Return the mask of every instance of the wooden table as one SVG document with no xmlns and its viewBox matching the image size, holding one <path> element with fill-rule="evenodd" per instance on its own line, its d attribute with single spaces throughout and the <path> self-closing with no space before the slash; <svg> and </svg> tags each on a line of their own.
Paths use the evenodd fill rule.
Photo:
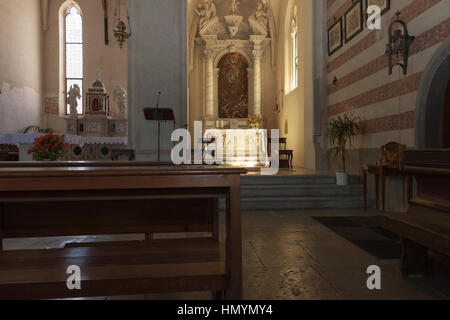
<svg viewBox="0 0 450 320">
<path fill-rule="evenodd" d="M 376 209 L 379 209 L 379 203 L 380 181 L 381 183 L 381 189 L 382 211 L 385 211 L 385 203 L 386 181 L 386 176 L 402 176 L 406 177 L 406 181 L 407 199 L 409 200 L 411 196 L 411 180 L 410 176 L 406 175 L 402 169 L 398 166 L 394 165 L 367 165 L 362 168 L 363 185 L 364 195 L 364 208 L 367 209 L 367 174 L 374 174 L 374 181 L 376 204 Z"/>
<path fill-rule="evenodd" d="M 39 299 L 123 295 L 186 291 L 212 291 L 223 292 L 225 299 L 242 299 L 242 263 L 240 189 L 240 176 L 247 170 L 236 168 L 192 166 L 147 166 L 137 163 L 102 163 L 97 166 L 93 163 L 21 163 L 10 164 L 0 163 L 0 240 L 10 238 L 112 234 L 179 232 L 196 232 L 211 228 L 209 207 L 214 205 L 209 199 L 222 197 L 226 198 L 226 244 L 221 244 L 215 239 L 191 239 L 160 241 L 152 241 L 129 247 L 125 245 L 47 250 L 17 251 L 0 251 L 0 299 Z M 66 284 L 67 278 L 66 267 L 71 264 L 79 264 L 82 270 L 82 291 L 68 291 Z M 202 205 L 196 211 L 194 205 Z M 186 203 L 194 206 L 189 210 Z"/>
</svg>

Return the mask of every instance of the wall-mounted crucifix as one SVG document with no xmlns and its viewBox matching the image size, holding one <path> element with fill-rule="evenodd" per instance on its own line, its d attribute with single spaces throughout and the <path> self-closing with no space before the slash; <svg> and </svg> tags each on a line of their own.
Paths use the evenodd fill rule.
<svg viewBox="0 0 450 320">
<path fill-rule="evenodd" d="M 100 0 L 102 1 L 102 5 L 104 12 L 104 19 L 105 45 L 108 45 L 109 43 L 108 27 L 109 25 L 108 21 L 109 13 L 108 15 L 109 4 L 109 0 Z"/>
</svg>

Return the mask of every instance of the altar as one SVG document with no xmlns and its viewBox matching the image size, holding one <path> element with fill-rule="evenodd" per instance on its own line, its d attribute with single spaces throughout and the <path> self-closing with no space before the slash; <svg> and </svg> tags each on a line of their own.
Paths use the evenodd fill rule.
<svg viewBox="0 0 450 320">
<path fill-rule="evenodd" d="M 212 137 L 215 141 L 209 144 L 204 148 L 207 150 L 213 150 L 217 153 L 215 158 L 221 159 L 224 164 L 247 168 L 259 166 L 264 167 L 269 165 L 268 144 L 267 130 L 259 129 L 217 129 L 207 131 L 205 135 L 207 139 Z"/>
<path fill-rule="evenodd" d="M 272 72 L 275 61 L 274 54 L 276 32 L 269 8 L 263 0 L 245 2 L 233 1 L 216 2 L 207 0 L 200 3 L 195 12 L 198 17 L 198 24 L 193 24 L 190 36 L 189 69 L 191 78 L 201 79 L 190 94 L 191 105 L 196 107 L 194 118 L 201 118 L 205 131 L 217 132 L 216 143 L 208 147 L 222 149 L 223 162 L 232 165 L 248 167 L 268 165 L 268 139 L 266 130 L 263 130 L 263 119 L 269 105 L 276 101 L 276 93 L 271 91 L 262 92 L 264 88 L 271 86 L 273 78 L 269 76 Z M 262 120 L 256 124 L 251 121 L 256 118 Z"/>
<path fill-rule="evenodd" d="M 71 145 L 70 150 L 67 154 L 65 160 L 74 161 L 100 161 L 111 160 L 112 150 L 126 149 L 128 144 L 128 137 L 84 137 L 70 134 L 65 136 L 65 141 Z M 34 139 L 46 135 L 44 134 L 0 134 L 0 145 L 13 145 L 19 147 L 19 161 L 32 161 L 32 155 L 27 154 L 28 150 L 31 149 L 34 143 Z"/>
</svg>

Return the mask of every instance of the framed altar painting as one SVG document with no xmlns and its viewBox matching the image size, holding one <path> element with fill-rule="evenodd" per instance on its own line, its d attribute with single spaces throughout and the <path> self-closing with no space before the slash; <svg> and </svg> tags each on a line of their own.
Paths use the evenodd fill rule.
<svg viewBox="0 0 450 320">
<path fill-rule="evenodd" d="M 328 49 L 329 57 L 343 46 L 343 37 L 342 18 L 339 18 L 328 30 Z"/>
<path fill-rule="evenodd" d="M 345 41 L 348 42 L 361 32 L 363 31 L 363 5 L 362 0 L 358 0 L 349 8 L 345 14 Z"/>
<path fill-rule="evenodd" d="M 367 8 L 372 5 L 375 5 L 380 7 L 381 11 L 381 15 L 385 14 L 386 12 L 390 10 L 390 0 L 366 0 L 366 8 Z"/>
</svg>

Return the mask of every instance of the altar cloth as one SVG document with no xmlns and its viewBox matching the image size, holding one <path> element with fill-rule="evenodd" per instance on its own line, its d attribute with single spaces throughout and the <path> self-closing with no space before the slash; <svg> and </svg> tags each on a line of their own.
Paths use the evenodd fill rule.
<svg viewBox="0 0 450 320">
<path fill-rule="evenodd" d="M 73 145 L 78 145 L 81 147 L 92 144 L 127 145 L 128 143 L 128 137 L 83 137 L 75 135 L 65 135 L 65 141 Z M 25 145 L 34 144 L 35 139 L 47 134 L 0 134 L 0 145 Z"/>
</svg>

